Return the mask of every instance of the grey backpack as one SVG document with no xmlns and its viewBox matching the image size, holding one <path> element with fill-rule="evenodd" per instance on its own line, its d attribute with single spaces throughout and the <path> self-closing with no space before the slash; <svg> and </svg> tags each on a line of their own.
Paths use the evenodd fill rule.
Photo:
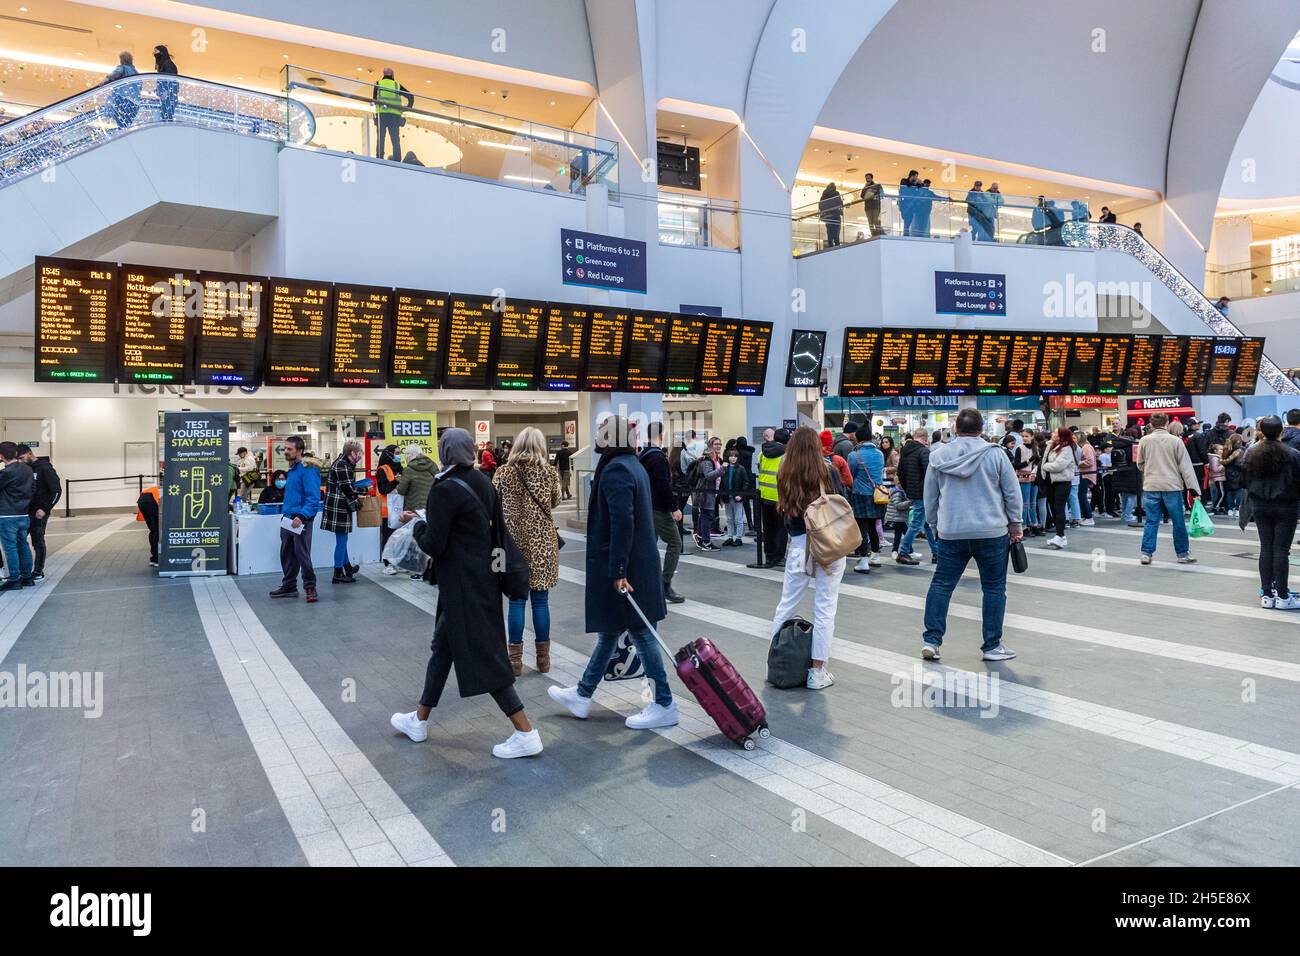
<svg viewBox="0 0 1300 956">
<path fill-rule="evenodd" d="M 807 680 L 807 671 L 811 664 L 811 652 L 813 627 L 808 621 L 797 617 L 785 622 L 772 640 L 768 656 L 767 682 L 776 688 L 783 689 L 804 686 Z"/>
</svg>

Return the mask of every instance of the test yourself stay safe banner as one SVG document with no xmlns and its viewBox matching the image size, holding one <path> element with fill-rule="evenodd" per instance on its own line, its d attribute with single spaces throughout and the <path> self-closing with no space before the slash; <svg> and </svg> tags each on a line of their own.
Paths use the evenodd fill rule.
<svg viewBox="0 0 1300 956">
<path fill-rule="evenodd" d="M 164 424 L 164 472 L 162 489 L 159 570 L 160 576 L 227 574 L 229 458 L 229 414 L 225 412 L 166 412 Z"/>
</svg>

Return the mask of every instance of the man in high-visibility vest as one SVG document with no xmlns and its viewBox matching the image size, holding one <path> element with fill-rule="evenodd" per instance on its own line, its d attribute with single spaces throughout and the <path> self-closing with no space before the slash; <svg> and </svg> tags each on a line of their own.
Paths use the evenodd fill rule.
<svg viewBox="0 0 1300 956">
<path fill-rule="evenodd" d="M 770 428 L 765 431 L 758 463 L 758 483 L 764 540 L 765 568 L 784 567 L 787 541 L 784 519 L 778 511 L 777 475 L 790 433 L 784 428 L 774 430 Z"/>
<path fill-rule="evenodd" d="M 391 139 L 392 149 L 391 160 L 400 162 L 402 157 L 399 131 L 404 122 L 403 115 L 404 109 L 413 107 L 414 103 L 413 95 L 403 86 L 395 80 L 393 68 L 386 67 L 383 72 L 383 77 L 374 84 L 373 92 L 378 130 L 378 142 L 376 156 L 383 159 L 386 134 Z"/>
</svg>

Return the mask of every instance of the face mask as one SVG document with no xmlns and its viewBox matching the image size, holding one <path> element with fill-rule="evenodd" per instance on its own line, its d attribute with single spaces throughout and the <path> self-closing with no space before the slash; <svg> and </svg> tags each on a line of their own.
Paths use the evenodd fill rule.
<svg viewBox="0 0 1300 956">
<path fill-rule="evenodd" d="M 279 489 L 283 489 L 286 485 L 286 481 L 283 479 L 277 479 L 275 482 L 275 486 Z"/>
</svg>

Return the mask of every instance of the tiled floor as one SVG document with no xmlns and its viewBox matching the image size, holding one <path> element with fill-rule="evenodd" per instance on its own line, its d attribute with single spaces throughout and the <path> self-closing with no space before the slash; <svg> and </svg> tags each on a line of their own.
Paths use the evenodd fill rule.
<svg viewBox="0 0 1300 956">
<path fill-rule="evenodd" d="M 593 642 L 583 629 L 584 555 L 580 538 L 564 551 L 562 581 L 551 594 L 555 668 L 542 676 L 529 665 L 516 685 L 547 748 L 538 758 L 503 762 L 489 752 L 510 730 L 489 698 L 460 699 L 453 678 L 421 745 L 392 733 L 387 717 L 413 707 L 421 685 L 438 592 L 422 583 L 369 570 L 356 585 L 322 587 L 320 604 L 268 600 L 269 577 L 163 580 L 149 573 L 141 525 L 104 516 L 51 523 L 49 580 L 38 590 L 0 596 L 0 675 L 102 674 L 102 717 L 88 718 L 81 707 L 4 707 L 0 717 L 0 864 L 542 865 L 675 864 L 728 865 L 1255 865 L 1300 863 L 1293 835 L 1300 821 L 1300 613 L 1264 612 L 1254 595 L 1254 537 L 1230 527 L 1195 545 L 1199 566 L 1137 565 L 1137 534 L 1113 522 L 1073 532 L 1065 555 L 1030 544 L 1030 571 L 1010 580 L 1006 640 L 1021 656 L 992 666 L 979 660 L 979 583 L 969 576 L 956 592 L 942 665 L 920 664 L 920 613 L 932 569 L 887 564 L 868 576 L 845 574 L 831 664 L 837 683 L 823 692 L 773 690 L 761 680 L 780 574 L 744 568 L 752 548 L 687 557 L 675 584 L 691 600 L 674 608 L 660 630 L 670 647 L 706 633 L 727 653 L 767 704 L 773 736 L 749 754 L 724 740 L 675 678 L 682 724 L 661 732 L 630 732 L 621 721 L 642 703 L 639 682 L 604 684 L 589 721 L 572 720 L 547 697 L 548 685 L 575 682 Z M 947 707 L 925 706 L 922 683 L 943 678 L 974 695 Z"/>
</svg>

